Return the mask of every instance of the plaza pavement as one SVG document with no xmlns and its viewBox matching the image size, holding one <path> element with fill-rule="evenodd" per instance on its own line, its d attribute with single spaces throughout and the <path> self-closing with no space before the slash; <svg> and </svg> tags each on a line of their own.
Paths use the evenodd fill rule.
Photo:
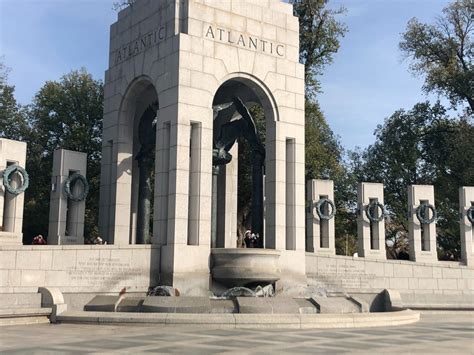
<svg viewBox="0 0 474 355">
<path fill-rule="evenodd" d="M 54 325 L 45 324 L 22 326 L 9 326 L 0 328 L 0 354 L 22 354 L 26 353 L 49 354 L 80 353 L 190 353 L 195 354 L 230 353 L 240 354 L 303 353 L 372 353 L 376 354 L 391 353 L 406 354 L 413 353 L 474 354 L 474 312 L 444 312 L 435 314 L 423 312 L 421 321 L 415 324 L 393 327 L 347 329 L 299 330 L 236 330 L 216 329 L 197 327 L 127 326 L 109 326 L 64 324 Z"/>
</svg>

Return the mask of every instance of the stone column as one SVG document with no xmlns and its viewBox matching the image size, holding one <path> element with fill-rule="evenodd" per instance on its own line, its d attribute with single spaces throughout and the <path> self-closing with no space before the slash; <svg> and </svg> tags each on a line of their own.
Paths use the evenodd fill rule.
<svg viewBox="0 0 474 355">
<path fill-rule="evenodd" d="M 162 168 L 159 175 L 165 182 L 164 189 L 155 201 L 162 206 L 162 212 L 159 223 L 160 228 L 156 232 L 155 240 L 161 242 L 160 277 L 160 284 L 172 286 L 178 289 L 182 295 L 207 295 L 209 291 L 209 282 L 210 278 L 209 265 L 211 238 L 212 160 L 212 118 L 212 108 L 203 99 L 202 106 L 198 107 L 184 103 L 185 99 L 178 103 L 165 108 L 162 113 L 170 122 L 165 124 L 164 135 L 168 138 L 160 144 L 161 155 L 163 164 L 159 163 Z M 189 229 L 190 201 L 189 197 L 191 128 L 191 124 L 199 124 L 201 131 L 200 147 L 195 147 L 200 150 L 200 160 L 195 170 L 200 172 L 200 176 L 197 181 L 199 194 L 198 205 L 193 206 L 191 212 L 195 219 L 199 221 L 198 239 L 188 238 Z M 196 118 L 203 118 L 197 122 Z"/>
<path fill-rule="evenodd" d="M 212 183 L 212 202 L 211 207 L 212 211 L 211 222 L 212 220 L 211 231 L 211 248 L 217 248 L 218 236 L 218 208 L 219 210 L 218 201 L 218 179 L 220 172 L 222 166 L 213 166 Z"/>
<path fill-rule="evenodd" d="M 276 132 L 267 128 L 267 136 L 266 147 L 267 151 L 266 198 L 266 235 L 265 242 L 267 248 L 281 250 L 280 258 L 281 278 L 276 285 L 277 291 L 290 295 L 307 286 L 305 254 L 305 182 L 304 155 L 304 125 L 298 126 L 291 123 L 277 122 Z M 304 121 L 304 111 L 291 111 L 291 119 L 297 122 Z M 273 142 L 268 138 L 273 136 L 278 138 Z"/>
<path fill-rule="evenodd" d="M 259 236 L 264 236 L 264 189 L 263 185 L 264 179 L 264 156 L 254 152 L 254 155 L 252 159 L 252 202 L 251 206 L 252 212 L 252 231 L 258 234 Z M 263 238 L 261 237 L 257 245 L 262 248 L 264 244 L 263 242 Z"/>
<path fill-rule="evenodd" d="M 324 255 L 335 255 L 335 222 L 334 217 L 327 219 L 320 218 L 316 211 L 316 204 L 322 199 L 328 199 L 334 203 L 334 185 L 332 180 L 318 180 L 314 179 L 307 182 L 306 187 L 307 200 L 306 223 L 306 251 Z M 322 205 L 323 212 L 328 216 L 331 212 L 331 207 L 326 204 Z"/>
<path fill-rule="evenodd" d="M 190 150 L 189 154 L 190 158 L 189 175 L 189 192 L 188 203 L 189 207 L 188 214 L 188 245 L 199 245 L 199 228 L 200 192 L 200 175 L 201 153 L 200 149 L 201 145 L 201 124 L 196 122 L 191 122 L 190 133 Z"/>
<path fill-rule="evenodd" d="M 168 213 L 169 191 L 169 185 L 170 147 L 170 141 L 171 127 L 169 122 L 164 120 L 163 110 L 159 110 L 158 115 L 156 148 L 155 161 L 155 192 L 154 201 L 155 207 L 154 216 L 152 244 L 165 245 L 168 227 Z"/>
<path fill-rule="evenodd" d="M 99 229 L 100 235 L 108 244 L 113 244 L 113 237 L 111 233 L 114 216 L 111 207 L 113 199 L 111 186 L 113 178 L 113 163 L 112 165 L 113 157 L 113 140 L 103 141 L 102 152 L 101 170 L 100 177 L 100 192 L 99 215 Z"/>
<path fill-rule="evenodd" d="M 15 227 L 16 211 L 16 195 L 9 192 L 5 190 L 4 198 L 3 223 L 3 232 L 13 232 Z M 15 189 L 20 187 L 22 183 L 21 178 L 17 175 L 15 175 L 10 178 L 10 186 Z"/>
<path fill-rule="evenodd" d="M 410 260 L 420 262 L 437 262 L 436 237 L 436 220 L 429 224 L 422 224 L 417 217 L 417 208 L 422 204 L 427 203 L 434 206 L 434 187 L 431 185 L 412 185 L 408 187 L 408 199 L 409 211 L 408 209 L 409 229 Z M 433 216 L 432 211 L 429 211 L 427 218 L 432 218 Z"/>
<path fill-rule="evenodd" d="M 225 166 L 225 211 L 224 232 L 225 248 L 235 248 L 237 244 L 237 219 L 238 197 L 238 143 L 236 142 L 230 151 L 233 157 L 232 161 Z"/>
<path fill-rule="evenodd" d="M 474 245 L 473 241 L 474 237 L 474 229 L 473 224 L 468 218 L 467 214 L 469 210 L 474 208 L 474 187 L 461 187 L 459 190 L 460 223 L 461 243 L 461 258 L 464 263 L 469 266 L 474 265 Z"/>
<path fill-rule="evenodd" d="M 219 167 L 219 174 L 217 184 L 217 243 L 215 247 L 220 248 L 235 248 L 237 245 L 237 212 L 238 174 L 238 143 L 235 143 L 229 153 L 232 155 L 232 159 L 230 163 Z"/>
<path fill-rule="evenodd" d="M 382 208 L 384 201 L 384 197 L 383 184 L 379 183 L 360 182 L 358 188 L 358 255 L 362 257 L 376 259 L 386 259 L 385 236 L 384 212 Z M 368 213 L 376 220 L 369 220 Z"/>
<path fill-rule="evenodd" d="M 0 138 L 0 245 L 22 245 L 23 236 L 22 231 L 24 196 L 24 192 L 17 195 L 9 193 L 3 185 L 3 173 L 6 168 L 11 165 L 18 165 L 24 168 L 26 161 L 26 143 Z M 11 186 L 17 187 L 21 185 L 21 180 L 16 174 L 11 177 Z"/>
<path fill-rule="evenodd" d="M 80 245 L 84 244 L 84 227 L 85 201 L 73 201 L 68 199 L 64 192 L 64 185 L 69 176 L 76 172 L 86 178 L 87 162 L 87 154 L 63 149 L 59 149 L 54 152 L 53 160 L 52 185 L 50 200 L 50 207 L 48 237 L 48 244 L 57 245 Z M 81 182 L 77 181 L 72 187 L 72 193 L 77 195 L 82 192 L 84 187 Z"/>
</svg>

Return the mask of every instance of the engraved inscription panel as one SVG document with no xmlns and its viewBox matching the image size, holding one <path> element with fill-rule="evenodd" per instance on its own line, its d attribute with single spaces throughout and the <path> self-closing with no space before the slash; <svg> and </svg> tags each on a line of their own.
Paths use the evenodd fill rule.
<svg viewBox="0 0 474 355">
<path fill-rule="evenodd" d="M 371 281 L 377 278 L 375 274 L 366 271 L 362 265 L 354 264 L 343 264 L 339 265 L 335 264 L 327 264 L 319 265 L 318 263 L 318 270 L 314 278 L 317 287 L 325 288 L 329 291 L 341 291 L 349 289 L 364 289 L 371 288 Z"/>
<path fill-rule="evenodd" d="M 78 260 L 76 269 L 68 271 L 72 283 L 80 285 L 101 286 L 112 286 L 121 282 L 127 281 L 128 283 L 144 272 L 138 268 L 133 268 L 130 261 L 112 257 L 104 259 L 105 258 L 91 257 L 84 260 Z"/>
</svg>

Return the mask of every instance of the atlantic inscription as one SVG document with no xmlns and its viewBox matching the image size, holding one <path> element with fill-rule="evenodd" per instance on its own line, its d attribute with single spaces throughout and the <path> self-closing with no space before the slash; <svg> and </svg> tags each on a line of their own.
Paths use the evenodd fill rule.
<svg viewBox="0 0 474 355">
<path fill-rule="evenodd" d="M 265 54 L 281 57 L 285 57 L 285 45 L 251 35 L 237 32 L 208 24 L 205 28 L 205 38 L 217 41 L 225 44 L 244 48 Z M 162 26 L 147 33 L 122 46 L 113 53 L 114 65 L 117 65 L 141 53 L 165 40 L 166 36 L 166 28 Z"/>
<path fill-rule="evenodd" d="M 281 44 L 246 34 L 237 32 L 219 27 L 210 25 L 205 26 L 205 36 L 206 38 L 221 42 L 225 44 L 232 45 L 267 54 L 283 57 L 285 56 L 285 46 Z"/>
<path fill-rule="evenodd" d="M 164 26 L 161 27 L 149 32 L 142 36 L 124 45 L 114 53 L 114 61 L 115 65 L 127 60 L 143 52 L 149 48 L 153 46 L 158 44 L 166 38 L 166 30 Z"/>
</svg>

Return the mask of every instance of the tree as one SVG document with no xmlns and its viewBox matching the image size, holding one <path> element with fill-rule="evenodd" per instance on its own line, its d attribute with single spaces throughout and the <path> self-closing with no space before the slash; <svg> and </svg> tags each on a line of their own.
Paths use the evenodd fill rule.
<svg viewBox="0 0 474 355">
<path fill-rule="evenodd" d="M 335 181 L 335 202 L 337 211 L 336 216 L 336 247 L 338 254 L 351 255 L 356 251 L 356 243 L 357 227 L 356 223 L 355 206 L 349 201 L 353 201 L 355 197 L 355 184 L 349 174 L 346 166 L 343 161 L 343 157 L 344 151 L 337 136 L 335 136 L 326 121 L 317 103 L 307 100 L 305 112 L 305 177 L 306 181 L 314 179 L 330 179 Z"/>
<path fill-rule="evenodd" d="M 112 9 L 116 11 L 120 11 L 123 9 L 124 9 L 129 6 L 133 6 L 133 4 L 137 1 L 135 0 L 121 0 L 113 3 L 112 8 Z"/>
<path fill-rule="evenodd" d="M 406 218 L 407 202 L 407 187 L 412 184 L 433 184 L 435 188 L 435 199 L 440 218 L 438 224 L 438 241 L 440 258 L 444 258 L 449 256 L 458 258 L 460 250 L 458 215 L 458 187 L 474 184 L 474 164 L 472 160 L 474 135 L 474 127 L 467 116 L 452 120 L 446 115 L 446 111 L 440 104 L 418 103 L 410 111 L 398 110 L 376 129 L 376 142 L 365 150 L 352 158 L 360 163 L 354 165 L 353 173 L 358 181 L 385 182 L 385 202 L 390 214 L 387 226 L 387 238 L 396 243 L 395 248 L 400 247 L 407 235 L 408 225 Z"/>
<path fill-rule="evenodd" d="M 440 217 L 437 222 L 438 230 L 438 243 L 440 247 L 439 254 L 441 258 L 446 259 L 459 258 L 460 252 L 458 203 L 459 199 L 459 186 L 474 186 L 474 163 L 472 159 L 474 155 L 474 127 L 472 119 L 467 114 L 455 120 L 441 120 L 433 124 L 433 131 L 437 134 L 431 134 L 426 137 L 424 149 L 427 153 L 427 160 L 434 168 L 434 183 L 436 191 L 436 202 Z"/>
<path fill-rule="evenodd" d="M 334 134 L 327 123 L 322 113 L 318 104 L 310 101 L 306 101 L 305 114 L 305 159 L 306 157 L 305 174 L 306 180 L 318 178 L 327 178 L 339 176 L 343 173 L 343 167 L 341 164 L 343 149 L 338 139 Z"/>
<path fill-rule="evenodd" d="M 17 102 L 14 96 L 15 87 L 8 84 L 8 78 L 9 70 L 0 59 L 0 137 L 17 140 L 23 140 L 23 139 L 27 133 L 28 129 L 25 118 L 24 110 Z"/>
<path fill-rule="evenodd" d="M 321 91 L 321 86 L 317 77 L 323 74 L 323 70 L 327 65 L 332 63 L 334 54 L 339 50 L 340 44 L 339 38 L 344 36 L 347 31 L 347 27 L 341 22 L 336 19 L 336 16 L 344 14 L 346 10 L 343 6 L 335 10 L 327 8 L 329 0 L 289 0 L 293 5 L 295 16 L 298 16 L 300 29 L 300 60 L 305 66 L 305 80 L 307 88 L 306 93 L 307 97 L 314 99 L 316 94 Z"/>
<path fill-rule="evenodd" d="M 336 248 L 338 253 L 352 255 L 355 251 L 356 230 L 354 206 L 349 202 L 355 194 L 351 179 L 343 162 L 344 151 L 339 141 L 330 128 L 318 104 L 316 96 L 321 90 L 319 78 L 326 66 L 332 63 L 334 54 L 340 49 L 340 38 L 344 36 L 347 31 L 346 26 L 335 18 L 347 11 L 342 7 L 335 10 L 328 8 L 329 0 L 291 0 L 294 10 L 294 15 L 299 17 L 300 43 L 300 62 L 305 65 L 306 100 L 305 109 L 305 175 L 306 181 L 313 179 L 331 179 L 335 181 L 335 200 L 337 209 L 336 220 Z"/>
<path fill-rule="evenodd" d="M 103 86 L 101 81 L 96 81 L 84 68 L 79 71 L 73 71 L 65 75 L 58 81 L 48 81 L 37 93 L 28 114 L 28 119 L 31 130 L 27 137 L 28 145 L 27 167 L 31 178 L 30 188 L 26 191 L 26 200 L 24 224 L 24 233 L 26 242 L 39 233 L 46 235 L 48 226 L 50 183 L 54 150 L 60 148 L 84 152 L 88 154 L 87 176 L 90 186 L 90 193 L 86 203 L 85 231 L 86 236 L 97 231 L 101 145 L 103 98 Z"/>
<path fill-rule="evenodd" d="M 436 92 L 449 98 L 452 105 L 456 105 L 463 101 L 467 102 L 472 110 L 474 110 L 474 44 L 471 39 L 474 34 L 474 2 L 470 0 L 458 0 L 443 9 L 443 16 L 434 24 L 422 24 L 414 17 L 408 24 L 407 29 L 400 44 L 400 48 L 404 54 L 412 59 L 411 69 L 415 74 L 425 76 L 424 91 L 429 92 Z"/>
</svg>

